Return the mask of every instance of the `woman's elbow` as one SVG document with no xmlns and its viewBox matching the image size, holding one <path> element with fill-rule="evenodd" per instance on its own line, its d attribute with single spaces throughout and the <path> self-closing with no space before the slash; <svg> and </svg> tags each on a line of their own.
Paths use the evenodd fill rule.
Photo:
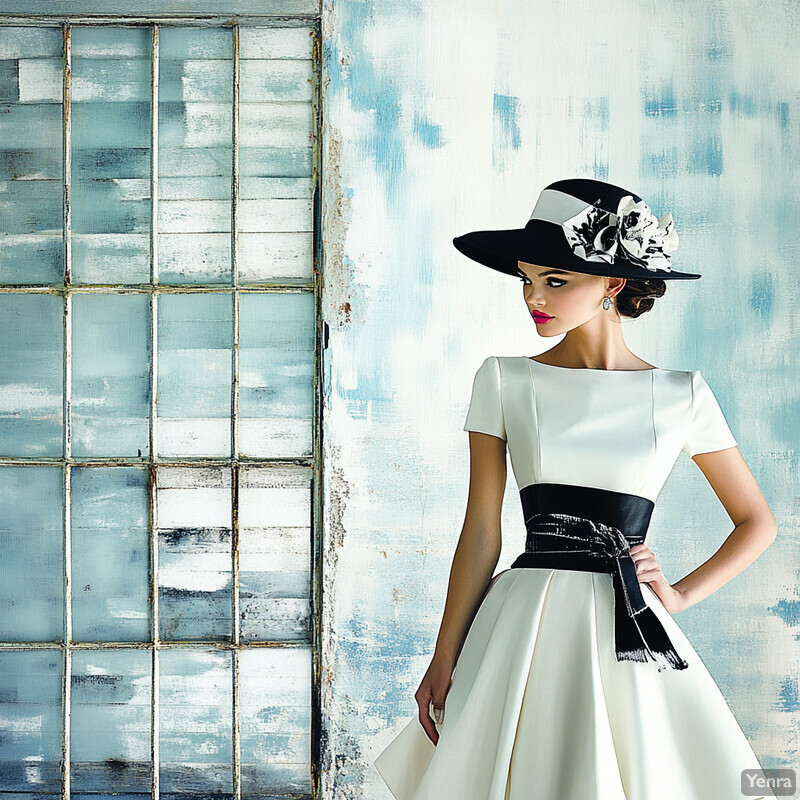
<svg viewBox="0 0 800 800">
<path fill-rule="evenodd" d="M 777 538 L 778 530 L 776 520 L 768 508 L 764 513 L 750 518 L 747 521 L 751 527 L 752 533 L 762 544 L 763 548 L 762 552 L 772 545 Z"/>
</svg>

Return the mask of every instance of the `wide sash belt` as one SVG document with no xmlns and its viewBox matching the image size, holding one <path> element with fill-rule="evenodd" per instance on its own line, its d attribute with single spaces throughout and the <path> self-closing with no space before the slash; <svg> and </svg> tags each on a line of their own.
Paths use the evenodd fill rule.
<svg viewBox="0 0 800 800">
<path fill-rule="evenodd" d="M 524 487 L 520 492 L 527 535 L 525 550 L 512 564 L 510 568 L 539 567 L 611 573 L 613 583 L 615 647 L 617 660 L 646 662 L 649 658 L 659 664 L 659 671 L 668 666 L 678 670 L 688 668 L 688 663 L 678 655 L 659 619 L 644 600 L 630 549 L 632 545 L 644 542 L 654 506 L 654 502 L 642 496 L 577 485 L 553 483 L 538 483 Z"/>
</svg>

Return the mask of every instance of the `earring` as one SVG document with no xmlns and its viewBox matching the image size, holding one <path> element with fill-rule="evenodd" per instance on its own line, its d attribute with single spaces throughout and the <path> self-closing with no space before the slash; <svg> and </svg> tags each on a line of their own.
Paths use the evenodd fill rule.
<svg viewBox="0 0 800 800">
<path fill-rule="evenodd" d="M 602 307 L 606 310 L 610 309 L 613 304 L 612 300 L 609 296 L 605 296 L 603 300 Z"/>
</svg>

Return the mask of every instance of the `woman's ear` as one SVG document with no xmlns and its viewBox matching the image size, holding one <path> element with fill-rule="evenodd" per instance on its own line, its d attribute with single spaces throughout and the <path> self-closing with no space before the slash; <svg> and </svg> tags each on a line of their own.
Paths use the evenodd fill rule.
<svg viewBox="0 0 800 800">
<path fill-rule="evenodd" d="M 616 277 L 608 277 L 606 280 L 606 286 L 607 294 L 610 290 L 610 296 L 613 296 L 623 289 L 626 282 L 626 278 Z"/>
</svg>

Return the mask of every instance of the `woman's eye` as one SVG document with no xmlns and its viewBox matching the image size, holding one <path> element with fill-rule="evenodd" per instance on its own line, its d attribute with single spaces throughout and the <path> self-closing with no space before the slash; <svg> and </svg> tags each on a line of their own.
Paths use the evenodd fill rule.
<svg viewBox="0 0 800 800">
<path fill-rule="evenodd" d="M 554 288 L 560 288 L 558 287 L 566 284 L 566 281 L 552 277 L 547 279 L 549 285 Z M 532 282 L 527 278 L 520 278 L 524 285 L 528 285 Z M 558 286 L 554 286 L 550 281 L 557 281 Z"/>
</svg>

